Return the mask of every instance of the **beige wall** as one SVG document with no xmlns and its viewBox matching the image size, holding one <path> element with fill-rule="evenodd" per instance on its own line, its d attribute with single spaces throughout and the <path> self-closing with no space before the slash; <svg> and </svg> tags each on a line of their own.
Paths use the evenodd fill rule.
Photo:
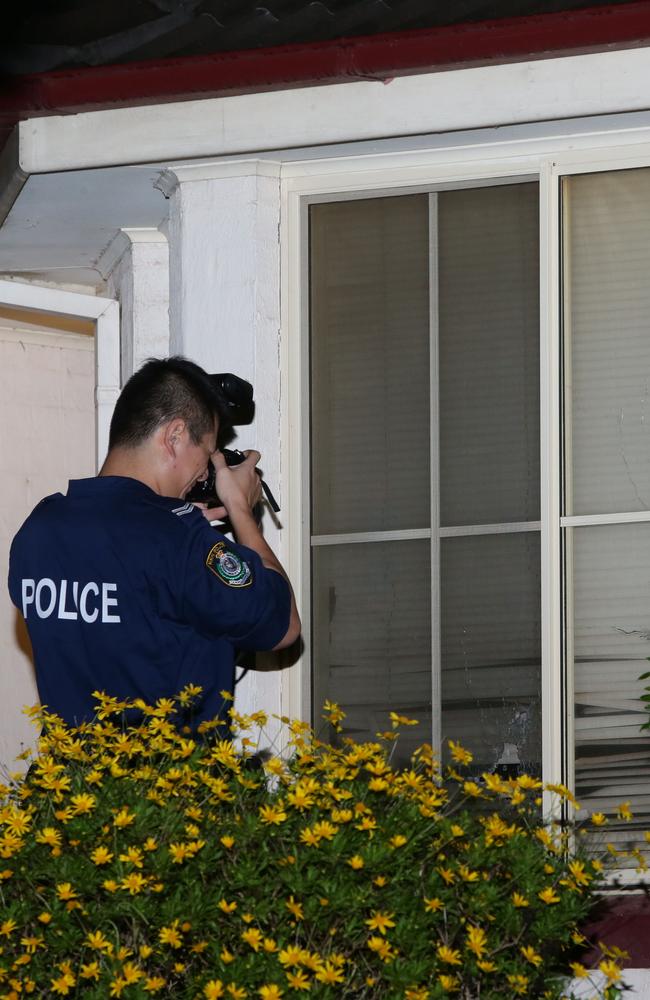
<svg viewBox="0 0 650 1000">
<path fill-rule="evenodd" d="M 68 480 L 94 474 L 94 343 L 91 324 L 46 319 L 47 326 L 39 315 L 20 315 L 0 309 L 0 534 L 0 769 L 14 769 L 15 756 L 35 737 L 35 729 L 21 712 L 22 707 L 38 701 L 29 652 L 29 643 L 21 620 L 10 601 L 7 588 L 7 571 L 10 540 L 34 506 L 44 495 L 66 490 Z"/>
</svg>

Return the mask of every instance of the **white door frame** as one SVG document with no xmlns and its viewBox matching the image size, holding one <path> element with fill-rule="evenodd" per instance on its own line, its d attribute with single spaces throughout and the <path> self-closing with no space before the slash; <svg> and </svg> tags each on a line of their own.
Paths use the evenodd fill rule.
<svg viewBox="0 0 650 1000">
<path fill-rule="evenodd" d="M 95 459 L 98 470 L 107 452 L 110 420 L 120 389 L 120 316 L 118 300 L 92 295 L 67 291 L 16 281 L 0 280 L 0 304 L 40 312 L 95 321 L 95 402 L 96 424 L 95 432 L 96 450 Z"/>
</svg>

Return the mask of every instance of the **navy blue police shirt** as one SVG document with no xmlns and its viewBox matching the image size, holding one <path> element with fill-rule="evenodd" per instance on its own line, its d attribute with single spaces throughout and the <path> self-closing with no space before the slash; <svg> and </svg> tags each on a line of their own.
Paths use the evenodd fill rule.
<svg viewBox="0 0 650 1000">
<path fill-rule="evenodd" d="M 93 693 L 96 689 L 119 698 L 143 698 L 147 703 L 176 694 L 188 683 L 202 686 L 203 695 L 193 714 L 193 727 L 224 712 L 223 690 L 233 692 L 235 650 L 271 650 L 285 635 L 289 625 L 290 597 L 288 583 L 278 572 L 265 568 L 256 552 L 231 542 L 209 525 L 199 510 L 181 500 L 160 496 L 138 480 L 109 476 L 70 482 L 67 495 L 55 494 L 41 501 L 16 535 L 10 553 L 9 588 L 12 601 L 24 616 L 32 644 L 40 701 L 73 726 L 95 716 Z"/>
</svg>

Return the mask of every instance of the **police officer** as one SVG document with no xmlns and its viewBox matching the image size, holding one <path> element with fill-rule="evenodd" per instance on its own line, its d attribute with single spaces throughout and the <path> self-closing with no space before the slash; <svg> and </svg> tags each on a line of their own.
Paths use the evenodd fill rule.
<svg viewBox="0 0 650 1000">
<path fill-rule="evenodd" d="M 204 370 L 184 358 L 148 361 L 128 382 L 118 399 L 111 424 L 108 456 L 97 478 L 70 481 L 67 494 L 50 495 L 37 506 L 16 535 L 11 548 L 9 582 L 11 598 L 25 618 L 32 645 L 40 701 L 72 726 L 94 718 L 94 690 L 121 698 L 142 698 L 148 702 L 177 693 L 189 683 L 203 687 L 203 695 L 193 710 L 192 726 L 223 713 L 223 691 L 233 691 L 235 650 L 281 649 L 293 643 L 300 633 L 300 622 L 291 586 L 280 563 L 264 539 L 251 510 L 260 498 L 260 479 L 255 469 L 260 453 L 251 450 L 242 464 L 230 468 L 216 448 L 221 404 Z M 211 459 L 216 469 L 216 490 L 223 506 L 209 511 L 182 500 L 197 481 L 205 479 Z M 237 543 L 232 543 L 207 522 L 228 516 Z"/>
</svg>

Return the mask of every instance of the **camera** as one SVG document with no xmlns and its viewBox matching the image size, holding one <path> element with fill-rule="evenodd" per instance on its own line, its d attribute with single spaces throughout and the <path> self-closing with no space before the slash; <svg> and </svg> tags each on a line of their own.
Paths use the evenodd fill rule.
<svg viewBox="0 0 650 1000">
<path fill-rule="evenodd" d="M 220 418 L 219 436 L 230 430 L 232 426 L 250 423 L 254 414 L 253 387 L 249 382 L 231 373 L 209 374 L 208 376 L 218 404 L 217 408 Z M 216 470 L 210 462 L 207 479 L 197 482 L 184 498 L 188 501 L 206 503 L 209 507 L 222 506 L 216 492 Z M 228 466 L 234 466 L 243 462 L 246 457 L 241 451 L 222 447 L 221 451 Z M 261 479 L 262 488 L 269 504 L 276 513 L 280 510 L 267 484 Z"/>
</svg>

